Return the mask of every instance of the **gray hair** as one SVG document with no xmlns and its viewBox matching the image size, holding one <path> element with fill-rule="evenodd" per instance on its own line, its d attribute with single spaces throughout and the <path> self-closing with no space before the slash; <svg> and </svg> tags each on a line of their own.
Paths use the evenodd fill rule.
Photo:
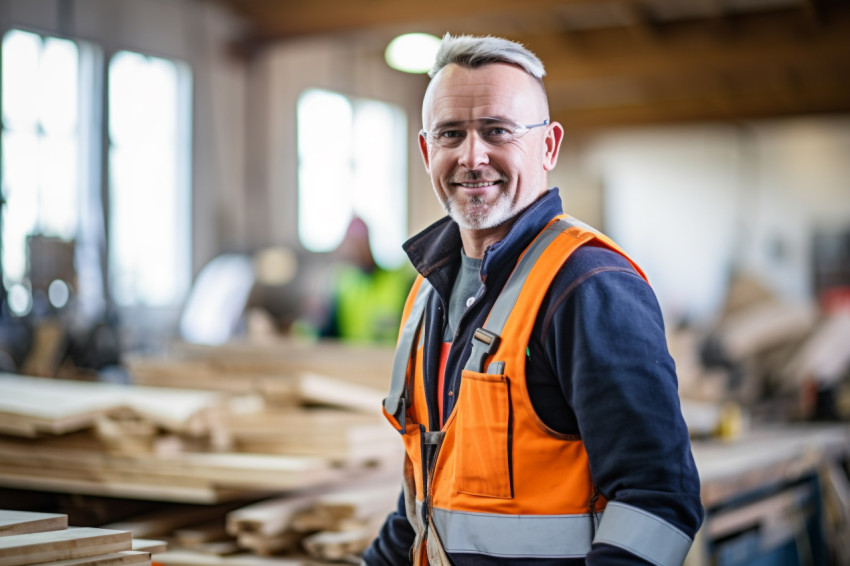
<svg viewBox="0 0 850 566">
<path fill-rule="evenodd" d="M 452 36 L 447 32 L 443 38 L 438 51 L 435 62 L 428 74 L 432 79 L 442 68 L 450 64 L 455 64 L 469 68 L 474 68 L 493 63 L 507 63 L 516 65 L 541 82 L 546 73 L 542 62 L 536 55 L 519 43 L 502 38 L 490 36 L 483 36 L 479 37 L 467 35 Z"/>
</svg>

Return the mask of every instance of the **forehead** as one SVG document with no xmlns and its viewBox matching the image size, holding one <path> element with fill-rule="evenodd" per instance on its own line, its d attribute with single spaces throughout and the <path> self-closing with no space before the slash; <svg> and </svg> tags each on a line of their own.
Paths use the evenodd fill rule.
<svg viewBox="0 0 850 566">
<path fill-rule="evenodd" d="M 423 119 L 428 126 L 447 121 L 473 120 L 484 117 L 500 117 L 518 121 L 537 120 L 540 113 L 540 88 L 534 79 L 518 67 L 509 64 L 495 63 L 472 69 L 452 64 L 442 69 L 429 86 L 423 106 Z"/>
</svg>

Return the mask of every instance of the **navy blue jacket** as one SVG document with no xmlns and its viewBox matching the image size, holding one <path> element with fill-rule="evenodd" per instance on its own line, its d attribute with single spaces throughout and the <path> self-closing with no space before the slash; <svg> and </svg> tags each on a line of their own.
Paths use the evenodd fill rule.
<svg viewBox="0 0 850 566">
<path fill-rule="evenodd" d="M 681 415 L 674 363 L 668 352 L 661 313 L 652 289 L 620 254 L 595 245 L 585 245 L 572 254 L 555 278 L 541 306 L 532 333 L 526 372 L 530 398 L 542 421 L 557 432 L 582 435 L 596 488 L 610 501 L 618 501 L 645 510 L 665 520 L 693 538 L 703 519 L 698 476 L 691 453 L 688 431 Z M 461 371 L 470 352 L 471 335 L 484 321 L 520 254 L 551 219 L 563 211 L 557 189 L 551 189 L 520 215 L 504 239 L 486 249 L 481 270 L 482 284 L 476 300 L 460 319 L 447 362 L 443 404 L 445 417 L 451 414 L 459 390 Z M 435 288 L 427 307 L 424 373 L 429 409 L 435 408 L 439 356 L 451 288 L 460 265 L 461 241 L 458 226 L 446 216 L 406 242 L 404 248 L 414 266 Z M 377 538 L 363 556 L 368 566 L 396 566 L 409 563 L 408 551 L 415 537 L 400 497 L 398 510 L 390 515 Z M 585 561 L 511 560 L 511 564 L 547 565 L 552 564 L 625 565 L 648 564 L 627 551 L 604 544 L 595 544 Z M 478 555 L 452 554 L 450 558 L 454 564 L 495 564 L 492 559 Z M 432 429 L 439 429 L 442 423 L 431 422 Z"/>
</svg>

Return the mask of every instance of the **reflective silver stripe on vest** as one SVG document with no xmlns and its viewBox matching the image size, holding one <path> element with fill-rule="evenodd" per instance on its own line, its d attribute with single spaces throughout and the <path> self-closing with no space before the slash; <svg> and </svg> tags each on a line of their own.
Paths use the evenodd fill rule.
<svg viewBox="0 0 850 566">
<path fill-rule="evenodd" d="M 411 357 L 415 352 L 413 342 L 422 320 L 426 303 L 432 287 L 428 281 L 423 279 L 414 301 L 410 314 L 402 330 L 394 357 L 390 390 L 388 395 L 384 402 L 384 409 L 391 415 L 398 418 L 397 412 L 399 408 L 400 399 L 404 392 L 408 364 Z"/>
<path fill-rule="evenodd" d="M 444 548 L 448 553 L 472 553 L 493 556 L 519 558 L 577 558 L 586 556 L 590 549 L 592 533 L 590 514 L 562 515 L 509 515 L 455 511 L 433 508 L 432 518 Z M 597 517 L 604 514 L 598 512 Z"/>
<path fill-rule="evenodd" d="M 487 330 L 497 335 L 501 334 L 505 324 L 513 309 L 529 274 L 539 258 L 550 244 L 563 232 L 572 226 L 579 225 L 577 221 L 561 219 L 555 222 L 540 234 L 530 245 L 521 258 L 506 284 L 494 303 L 484 327 Z M 465 369 L 473 371 L 481 371 L 476 366 L 477 359 L 470 355 Z"/>
<path fill-rule="evenodd" d="M 693 541 L 675 526 L 652 514 L 632 506 L 616 502 L 608 502 L 604 514 L 593 542 L 609 544 L 626 550 L 658 566 L 681 566 Z"/>
</svg>

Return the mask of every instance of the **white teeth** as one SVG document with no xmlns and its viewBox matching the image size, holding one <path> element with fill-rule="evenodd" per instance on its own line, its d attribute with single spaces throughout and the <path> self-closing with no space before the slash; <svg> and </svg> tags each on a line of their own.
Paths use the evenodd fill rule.
<svg viewBox="0 0 850 566">
<path fill-rule="evenodd" d="M 479 188 L 489 186 L 496 183 L 494 182 L 496 181 L 487 181 L 489 182 L 473 183 L 458 183 L 462 186 L 468 188 Z"/>
</svg>

